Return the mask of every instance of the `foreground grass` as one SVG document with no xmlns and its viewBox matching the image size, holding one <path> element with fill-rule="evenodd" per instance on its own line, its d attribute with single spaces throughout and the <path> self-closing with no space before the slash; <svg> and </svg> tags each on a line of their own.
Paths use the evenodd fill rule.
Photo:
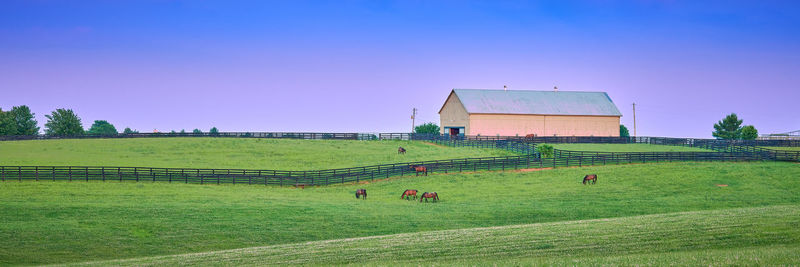
<svg viewBox="0 0 800 267">
<path fill-rule="evenodd" d="M 677 261 L 687 265 L 708 264 L 743 264 L 747 262 L 761 264 L 797 263 L 800 243 L 800 206 L 793 205 L 663 214 L 619 218 L 437 231 L 281 245 L 192 254 L 91 263 L 98 266 L 115 265 L 135 266 L 216 265 L 221 266 L 307 264 L 373 264 L 397 266 L 424 263 L 460 266 L 469 265 L 491 265 L 500 262 L 504 265 L 527 264 L 575 264 L 670 265 Z M 740 250 L 706 251 L 701 250 L 739 248 L 749 248 L 749 257 Z M 771 247 L 776 245 L 790 245 L 790 247 Z M 697 259 L 697 253 L 704 256 Z"/>
<path fill-rule="evenodd" d="M 800 164 L 776 162 L 761 163 L 678 163 L 642 164 L 560 169 L 529 172 L 494 172 L 397 178 L 377 183 L 300 189 L 239 185 L 208 186 L 158 183 L 42 182 L 0 182 L 0 265 L 59 263 L 188 253 L 322 240 L 439 230 L 524 224 L 742 207 L 800 204 L 800 184 L 786 177 L 800 177 Z M 439 192 L 442 202 L 429 204 L 400 200 L 399 195 L 407 188 Z M 582 186 L 579 180 L 587 173 L 598 173 L 599 183 L 593 186 Z M 356 200 L 352 194 L 358 188 L 367 188 L 369 195 L 368 201 Z"/>
<path fill-rule="evenodd" d="M 24 165 L 57 166 L 106 166 L 212 168 L 268 169 L 280 170 L 307 170 L 341 168 L 414 161 L 476 157 L 505 156 L 512 153 L 501 150 L 437 146 L 415 141 L 395 141 L 308 140 L 237 138 L 133 138 L 129 139 L 82 139 L 14 141 L 0 142 L 0 164 L 8 166 Z M 408 152 L 404 155 L 397 155 L 397 146 L 403 146 Z"/>
<path fill-rule="evenodd" d="M 563 150 L 580 151 L 607 152 L 711 152 L 713 151 L 701 148 L 676 146 L 643 144 L 581 144 L 583 143 L 568 144 L 554 143 L 556 144 L 551 144 L 554 148 Z"/>
</svg>

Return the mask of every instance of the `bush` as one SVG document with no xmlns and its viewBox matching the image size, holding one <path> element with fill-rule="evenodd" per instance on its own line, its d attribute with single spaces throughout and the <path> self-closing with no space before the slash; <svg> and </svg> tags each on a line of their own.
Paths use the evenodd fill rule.
<svg viewBox="0 0 800 267">
<path fill-rule="evenodd" d="M 625 125 L 620 124 L 620 137 L 630 137 L 629 131 Z"/>
<path fill-rule="evenodd" d="M 538 145 L 536 149 L 542 158 L 552 158 L 554 155 L 554 147 L 553 147 L 550 145 L 544 144 L 540 144 L 542 145 Z"/>
<path fill-rule="evenodd" d="M 415 127 L 414 132 L 414 133 L 423 134 L 437 134 L 437 136 L 440 132 L 440 127 L 434 123 L 433 122 L 429 122 Z"/>
<path fill-rule="evenodd" d="M 104 120 L 95 120 L 91 127 L 90 128 L 87 133 L 89 134 L 96 135 L 114 135 L 118 134 L 117 130 L 116 130 L 115 126 Z"/>
<path fill-rule="evenodd" d="M 130 129 L 129 127 L 126 127 L 123 132 L 125 134 L 134 134 L 139 133 L 138 131 Z"/>
<path fill-rule="evenodd" d="M 755 140 L 758 136 L 758 132 L 756 128 L 752 125 L 746 125 L 748 126 L 744 126 L 741 130 L 741 139 L 746 140 Z"/>
</svg>

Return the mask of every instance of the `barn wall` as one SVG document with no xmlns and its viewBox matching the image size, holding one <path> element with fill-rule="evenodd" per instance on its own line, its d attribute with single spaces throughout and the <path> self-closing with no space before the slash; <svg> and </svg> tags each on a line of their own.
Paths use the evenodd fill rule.
<svg viewBox="0 0 800 267">
<path fill-rule="evenodd" d="M 467 131 L 469 135 L 483 135 L 524 136 L 528 134 L 535 134 L 541 136 L 619 136 L 619 117 L 613 116 L 565 116 L 498 114 L 471 114 L 469 117 L 469 123 L 470 127 Z"/>
<path fill-rule="evenodd" d="M 440 133 L 444 134 L 445 127 L 465 127 L 465 132 L 469 133 L 470 128 L 469 123 L 469 116 L 466 110 L 458 98 L 455 94 L 451 92 L 451 94 L 440 112 Z"/>
</svg>

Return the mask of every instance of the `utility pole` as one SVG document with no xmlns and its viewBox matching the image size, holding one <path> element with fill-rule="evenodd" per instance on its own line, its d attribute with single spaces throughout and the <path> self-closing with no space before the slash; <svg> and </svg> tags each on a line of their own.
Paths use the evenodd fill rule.
<svg viewBox="0 0 800 267">
<path fill-rule="evenodd" d="M 412 110 L 412 117 L 411 115 L 412 123 L 412 130 L 411 132 L 413 133 L 415 129 L 415 116 L 417 112 L 417 110 L 418 109 L 414 108 Z"/>
<path fill-rule="evenodd" d="M 634 126 L 633 124 L 634 132 L 634 137 L 636 137 L 637 136 L 636 131 L 636 122 L 635 109 L 635 105 L 637 104 L 633 103 L 633 120 Z"/>
</svg>

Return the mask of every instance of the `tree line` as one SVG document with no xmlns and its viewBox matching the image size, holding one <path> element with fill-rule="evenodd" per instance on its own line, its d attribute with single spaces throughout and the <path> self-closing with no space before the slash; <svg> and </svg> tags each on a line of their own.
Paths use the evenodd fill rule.
<svg viewBox="0 0 800 267">
<path fill-rule="evenodd" d="M 51 114 L 45 116 L 47 120 L 44 131 L 45 135 L 69 136 L 89 134 L 87 135 L 117 135 L 119 133 L 114 125 L 105 120 L 95 120 L 88 130 L 84 130 L 80 117 L 73 110 L 64 108 L 52 111 Z M 35 119 L 35 113 L 31 112 L 29 107 L 23 105 L 21 106 L 14 106 L 10 111 L 4 111 L 0 107 L 0 136 L 7 135 L 38 135 L 40 130 L 38 123 Z M 122 133 L 127 134 L 134 134 L 139 132 L 126 126 Z M 208 132 L 212 135 L 219 134 L 219 130 L 213 126 Z M 198 134 L 204 133 L 199 129 L 194 129 L 191 133 Z M 179 133 L 174 130 L 169 133 Z M 184 129 L 180 133 L 187 133 Z"/>
</svg>

